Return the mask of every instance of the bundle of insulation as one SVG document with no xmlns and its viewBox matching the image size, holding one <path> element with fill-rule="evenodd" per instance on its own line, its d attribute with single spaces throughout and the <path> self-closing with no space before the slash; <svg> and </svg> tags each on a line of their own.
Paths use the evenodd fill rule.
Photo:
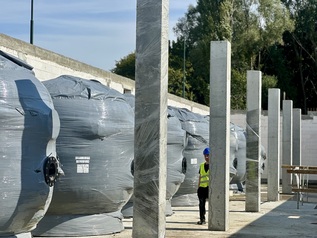
<svg viewBox="0 0 317 238">
<path fill-rule="evenodd" d="M 184 180 L 186 171 L 186 164 L 184 164 L 183 152 L 187 143 L 186 138 L 186 132 L 182 128 L 181 124 L 175 113 L 172 109 L 168 108 L 167 113 L 167 170 L 166 193 L 166 207 L 165 212 L 167 216 L 172 215 L 173 213 L 171 205 L 171 201 L 173 196 L 178 190 L 181 184 Z M 122 212 L 125 217 L 133 217 L 133 196 L 130 201 L 123 207 Z M 133 95 L 129 94 L 124 94 L 127 100 L 134 110 L 135 99 Z"/>
<path fill-rule="evenodd" d="M 123 216 L 121 212 L 122 207 L 128 202 L 133 192 L 132 162 L 134 158 L 134 112 L 121 93 L 106 86 L 95 80 L 90 80 L 64 75 L 57 78 L 43 82 L 50 93 L 59 116 L 61 125 L 60 134 L 57 140 L 57 150 L 65 174 L 56 185 L 50 207 L 44 218 L 32 233 L 37 236 L 86 236 L 110 234 L 122 231 L 124 229 L 122 221 Z"/>
<path fill-rule="evenodd" d="M 237 125 L 233 124 L 231 124 L 233 130 L 237 133 L 238 139 L 238 149 L 236 153 L 236 160 L 235 165 L 237 172 L 235 176 L 234 175 L 231 181 L 231 184 L 236 184 L 239 190 L 243 192 L 243 187 L 242 183 L 245 181 L 246 165 L 246 131 L 241 127 Z"/>
<path fill-rule="evenodd" d="M 184 158 L 184 154 L 187 143 L 186 131 L 182 127 L 181 123 L 175 113 L 175 111 L 168 107 L 168 115 L 167 152 L 167 176 L 166 205 L 166 215 L 172 215 L 172 207 L 171 202 L 173 197 L 177 192 L 184 181 L 187 167 L 186 163 L 186 159 Z"/>
<path fill-rule="evenodd" d="M 204 162 L 203 150 L 207 147 L 209 147 L 209 123 L 208 119 L 204 116 L 197 113 L 194 113 L 184 108 L 168 107 L 175 112 L 176 117 L 180 120 L 182 127 L 186 132 L 187 142 L 184 152 L 184 164 L 186 164 L 186 168 L 185 179 L 176 193 L 172 199 L 172 206 L 179 206 L 196 205 L 198 204 L 197 191 L 198 187 L 199 169 L 200 164 Z"/>
<path fill-rule="evenodd" d="M 238 125 L 232 123 L 231 126 L 231 130 L 235 132 L 236 133 L 238 138 L 237 143 L 237 150 L 235 156 L 235 160 L 234 165 L 236 170 L 236 174 L 232 177 L 231 184 L 235 185 L 237 186 L 232 188 L 237 189 L 241 192 L 244 192 L 244 185 L 246 174 L 246 146 L 247 134 L 245 129 Z M 263 174 L 265 169 L 266 159 L 266 152 L 265 147 L 261 144 L 260 151 L 260 174 Z"/>
<path fill-rule="evenodd" d="M 31 232 L 43 217 L 47 210 L 51 201 L 54 184 L 58 176 L 60 169 L 56 154 L 56 138 L 59 132 L 59 119 L 54 107 L 49 93 L 40 81 L 35 77 L 31 67 L 24 62 L 10 55 L 0 51 L 0 164 L 0 205 L 1 209 L 0 214 L 0 237 L 32 237 Z"/>
<path fill-rule="evenodd" d="M 236 125 L 234 123 L 230 123 L 230 127 L 229 148 L 230 146 L 229 155 L 229 180 L 231 183 L 232 178 L 236 176 L 237 174 L 237 156 L 236 156 L 238 151 L 239 141 L 238 141 L 239 139 L 237 131 L 235 129 Z M 210 122 L 209 121 L 209 116 L 204 117 Z"/>
<path fill-rule="evenodd" d="M 210 120 L 209 116 L 204 116 L 200 114 L 191 112 L 188 109 L 171 107 L 172 108 L 181 122 L 183 128 L 187 133 L 187 137 L 188 143 L 184 151 L 184 158 L 186 162 L 187 166 L 187 170 L 185 175 L 185 179 L 180 188 L 173 198 L 172 203 L 173 206 L 179 206 L 198 205 L 198 199 L 197 194 L 199 175 L 199 167 L 201 163 L 205 162 L 203 154 L 203 150 L 207 147 L 209 147 L 209 128 Z M 236 157 L 236 153 L 238 149 L 238 137 L 232 126 L 230 128 L 230 143 L 229 166 L 230 180 L 235 176 L 237 172 L 235 166 Z M 213 148 L 210 148 L 212 153 Z"/>
</svg>

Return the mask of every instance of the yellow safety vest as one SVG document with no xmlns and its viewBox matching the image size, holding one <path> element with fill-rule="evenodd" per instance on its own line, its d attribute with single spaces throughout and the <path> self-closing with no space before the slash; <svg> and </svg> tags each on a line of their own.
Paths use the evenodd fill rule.
<svg viewBox="0 0 317 238">
<path fill-rule="evenodd" d="M 200 185 L 198 186 L 203 187 L 208 187 L 209 185 L 209 174 L 210 168 L 207 173 L 205 170 L 204 165 L 206 163 L 201 163 L 200 166 Z"/>
</svg>

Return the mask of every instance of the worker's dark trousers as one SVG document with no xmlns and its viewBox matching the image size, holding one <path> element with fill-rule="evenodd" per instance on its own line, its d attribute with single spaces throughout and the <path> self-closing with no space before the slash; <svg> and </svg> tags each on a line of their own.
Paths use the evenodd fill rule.
<svg viewBox="0 0 317 238">
<path fill-rule="evenodd" d="M 206 208 L 205 207 L 206 201 L 208 198 L 208 187 L 204 188 L 205 187 L 199 187 L 197 192 L 199 200 L 199 207 L 200 217 L 200 221 L 205 221 Z"/>
</svg>

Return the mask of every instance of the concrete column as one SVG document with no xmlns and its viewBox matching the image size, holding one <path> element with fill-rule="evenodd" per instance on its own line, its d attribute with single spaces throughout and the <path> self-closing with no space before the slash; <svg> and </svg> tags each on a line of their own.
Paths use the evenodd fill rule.
<svg viewBox="0 0 317 238">
<path fill-rule="evenodd" d="M 268 178 L 267 191 L 267 197 L 268 201 L 279 201 L 279 192 L 280 170 L 280 89 L 272 88 L 268 92 L 268 149 L 267 174 L 268 172 L 267 180 Z"/>
<path fill-rule="evenodd" d="M 166 180 L 167 166 L 166 158 L 167 152 L 167 96 L 168 74 L 168 20 L 169 0 L 137 0 L 136 54 L 136 81 L 135 104 L 135 139 L 134 182 L 133 226 L 132 238 L 140 238 L 165 237 Z"/>
<path fill-rule="evenodd" d="M 294 108 L 293 111 L 293 165 L 302 165 L 301 160 L 301 109 L 297 108 Z"/>
<path fill-rule="evenodd" d="M 261 191 L 260 174 L 260 159 L 261 137 L 261 84 L 262 86 L 261 71 L 247 71 L 247 124 L 246 128 L 247 134 L 247 142 L 246 155 L 247 159 L 246 166 L 246 204 L 245 204 L 247 212 L 259 212 L 260 210 Z"/>
<path fill-rule="evenodd" d="M 217 41 L 211 42 L 210 59 L 210 141 L 211 154 L 210 163 L 210 183 L 209 203 L 208 230 L 224 231 L 228 231 L 229 221 L 229 167 L 230 145 L 230 101 L 231 59 L 231 44 L 227 41 Z"/>
<path fill-rule="evenodd" d="M 288 165 L 292 165 L 293 163 L 293 157 L 292 159 L 293 153 L 293 111 L 292 113 L 293 104 L 292 100 L 283 100 L 283 116 L 282 137 L 282 164 Z M 287 169 L 282 169 L 282 193 L 292 193 L 292 179 L 291 174 L 287 173 Z"/>
</svg>

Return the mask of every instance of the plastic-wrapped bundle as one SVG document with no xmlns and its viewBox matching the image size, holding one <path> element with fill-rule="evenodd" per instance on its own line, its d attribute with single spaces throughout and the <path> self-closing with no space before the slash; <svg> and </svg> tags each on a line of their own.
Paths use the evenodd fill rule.
<svg viewBox="0 0 317 238">
<path fill-rule="evenodd" d="M 133 190 L 132 162 L 134 157 L 134 114 L 133 110 L 124 98 L 122 94 L 94 80 L 87 80 L 70 76 L 61 76 L 55 79 L 43 82 L 51 94 L 55 107 L 59 114 L 61 123 L 61 128 L 57 143 L 57 149 L 65 174 L 56 185 L 50 208 L 45 216 L 33 233 L 38 236 L 84 236 L 108 234 L 123 231 L 123 226 L 121 209 L 131 197 Z"/>
<path fill-rule="evenodd" d="M 132 107 L 133 111 L 135 110 L 135 96 L 132 94 L 130 93 L 127 93 L 123 94 L 123 95 L 128 104 Z"/>
<path fill-rule="evenodd" d="M 172 107 L 182 124 L 184 130 L 186 130 L 188 139 L 188 143 L 184 151 L 184 156 L 187 162 L 187 170 L 186 174 L 185 179 L 179 190 L 174 197 L 172 201 L 172 205 L 176 206 L 197 205 L 198 203 L 197 191 L 198 187 L 199 169 L 199 165 L 205 161 L 203 156 L 203 152 L 204 148 L 209 147 L 209 116 L 203 116 L 199 114 L 195 113 L 183 108 L 181 109 Z M 235 131 L 231 127 L 230 134 L 230 160 L 229 165 L 230 179 L 237 174 L 236 169 L 234 165 L 235 157 L 238 147 L 237 141 L 238 137 Z"/>
<path fill-rule="evenodd" d="M 231 184 L 237 184 L 239 190 L 243 192 L 243 187 L 241 183 L 245 181 L 246 165 L 246 132 L 244 129 L 237 125 L 233 124 L 231 124 L 231 128 L 235 131 L 238 137 L 238 149 L 236 153 L 236 157 L 235 166 L 237 173 L 233 177 L 231 181 Z"/>
<path fill-rule="evenodd" d="M 243 183 L 245 182 L 246 168 L 246 130 L 239 126 L 234 124 L 231 124 L 231 128 L 235 131 L 238 137 L 238 149 L 235 156 L 236 158 L 234 165 L 236 169 L 237 173 L 233 177 L 231 181 L 231 184 L 236 184 L 239 191 L 243 191 Z M 261 175 L 264 172 L 265 168 L 266 152 L 265 148 L 262 144 L 260 150 L 260 166 L 261 170 L 260 171 Z"/>
<path fill-rule="evenodd" d="M 265 167 L 267 156 L 266 150 L 264 146 L 262 145 L 261 144 L 260 153 L 260 173 L 263 174 L 265 170 Z"/>
<path fill-rule="evenodd" d="M 178 190 L 181 184 L 184 180 L 186 171 L 186 165 L 183 160 L 183 152 L 185 148 L 186 143 L 186 132 L 182 128 L 181 124 L 175 113 L 172 109 L 168 108 L 167 115 L 168 113 L 167 127 L 167 164 L 166 199 L 166 215 L 172 215 L 173 213 L 171 206 L 171 200 L 174 195 Z M 125 217 L 133 217 L 133 210 L 132 212 L 133 205 L 133 197 L 125 206 L 122 211 Z M 125 94 L 125 96 L 130 105 L 134 108 L 134 96 L 130 94 Z"/>
<path fill-rule="evenodd" d="M 167 185 L 166 198 L 167 202 L 166 211 L 167 216 L 172 214 L 171 201 L 173 197 L 177 192 L 184 181 L 187 167 L 186 160 L 183 155 L 185 149 L 187 144 L 187 139 L 185 130 L 182 129 L 181 123 L 175 114 L 174 110 L 168 107 L 168 123 L 167 146 Z"/>
<path fill-rule="evenodd" d="M 198 205 L 198 199 L 196 194 L 198 187 L 198 177 L 199 167 L 200 163 L 204 162 L 203 152 L 204 148 L 209 147 L 209 122 L 207 118 L 199 114 L 191 112 L 187 109 L 181 108 L 170 107 L 175 113 L 176 117 L 180 120 L 182 127 L 186 132 L 187 136 L 187 145 L 184 151 L 184 157 L 186 160 L 186 165 L 187 167 L 184 181 L 177 192 L 174 196 L 172 200 L 172 206 L 194 205 Z"/>
<path fill-rule="evenodd" d="M 238 151 L 239 142 L 238 139 L 238 135 L 235 129 L 235 125 L 232 123 L 230 123 L 230 164 L 229 168 L 230 178 L 230 182 L 232 181 L 233 177 L 237 175 L 237 169 L 236 164 L 237 158 L 236 160 L 236 155 Z"/>
<path fill-rule="evenodd" d="M 49 93 L 39 80 L 35 78 L 32 67 L 17 59 L 1 51 L 0 52 L 0 155 L 1 160 L 0 175 L 0 237 L 31 237 L 31 232 L 42 218 L 47 210 L 51 200 L 53 191 L 53 186 L 58 175 L 59 165 L 56 156 L 56 138 L 59 132 L 59 119 L 54 107 Z"/>
</svg>

